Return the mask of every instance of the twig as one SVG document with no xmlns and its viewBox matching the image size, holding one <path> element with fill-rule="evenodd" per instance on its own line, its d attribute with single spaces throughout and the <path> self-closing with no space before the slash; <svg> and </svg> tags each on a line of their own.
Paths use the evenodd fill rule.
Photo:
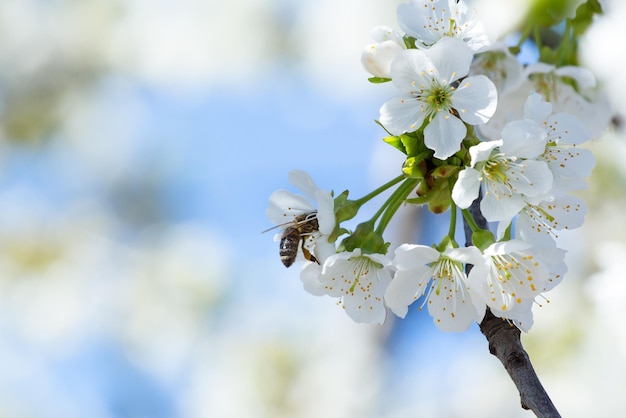
<svg viewBox="0 0 626 418">
<path fill-rule="evenodd" d="M 501 362 L 519 391 L 522 409 L 530 410 L 539 418 L 560 418 L 561 416 L 543 387 L 534 369 L 527 353 L 524 349 L 520 339 L 520 330 L 509 322 L 495 316 L 488 308 L 485 316 L 479 326 L 488 341 L 490 353 L 498 358 Z M 479 209 L 480 197 L 474 201 L 470 208 L 470 212 L 479 226 L 486 229 L 488 224 Z M 471 242 L 471 230 L 464 221 L 466 240 L 469 246 Z"/>
</svg>

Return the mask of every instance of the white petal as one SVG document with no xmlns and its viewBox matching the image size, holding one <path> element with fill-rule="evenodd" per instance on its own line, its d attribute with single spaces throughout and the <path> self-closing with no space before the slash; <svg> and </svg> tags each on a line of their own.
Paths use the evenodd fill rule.
<svg viewBox="0 0 626 418">
<path fill-rule="evenodd" d="M 453 107 L 458 111 L 461 118 L 467 123 L 472 125 L 483 124 L 487 122 L 494 114 L 496 110 L 498 101 L 497 98 L 497 90 L 493 82 L 483 75 L 479 75 L 463 80 L 453 95 L 452 102 Z"/>
<path fill-rule="evenodd" d="M 487 191 L 480 202 L 480 208 L 481 212 L 488 222 L 492 222 L 501 221 L 513 218 L 526 204 L 523 198 L 519 195 L 514 194 L 514 195 L 505 198 L 503 194 L 497 194 Z"/>
<path fill-rule="evenodd" d="M 409 35 L 417 39 L 421 40 L 428 45 L 434 44 L 442 36 L 433 30 L 427 30 L 431 26 L 428 19 L 429 15 L 424 12 L 424 5 L 416 1 L 399 4 L 397 8 L 397 20 L 401 29 Z"/>
<path fill-rule="evenodd" d="M 391 63 L 390 72 L 393 84 L 403 93 L 407 93 L 418 90 L 431 87 L 431 82 L 432 76 L 430 75 L 435 69 L 431 60 L 427 57 L 425 53 L 419 50 L 412 49 L 401 51 L 398 55 Z"/>
<path fill-rule="evenodd" d="M 438 74 L 438 80 L 444 84 L 449 84 L 468 74 L 473 57 L 473 53 L 465 43 L 458 39 L 450 37 L 444 37 L 426 51 L 428 56 L 437 70 Z"/>
<path fill-rule="evenodd" d="M 433 275 L 432 269 L 426 266 L 423 266 L 410 270 L 397 271 L 387 288 L 384 295 L 384 299 L 387 306 L 391 309 L 393 313 L 402 318 L 405 317 L 408 311 L 408 306 L 424 294 L 429 280 Z"/>
<path fill-rule="evenodd" d="M 328 258 L 336 253 L 336 247 L 334 243 L 329 243 L 326 237 L 323 236 L 318 239 L 315 244 L 314 249 L 313 247 L 315 257 L 319 263 L 323 264 Z"/>
<path fill-rule="evenodd" d="M 548 117 L 552 111 L 552 104 L 543 100 L 543 97 L 539 94 L 533 91 L 528 97 L 524 105 L 524 118 L 533 120 L 538 123 L 543 123 Z"/>
<path fill-rule="evenodd" d="M 555 246 L 545 248 L 541 248 L 539 255 L 542 261 L 547 267 L 549 270 L 549 275 L 543 290 L 545 292 L 551 290 L 562 281 L 568 269 L 568 267 L 564 259 L 566 252 L 567 251 Z"/>
<path fill-rule="evenodd" d="M 596 163 L 596 161 L 591 150 L 575 147 L 548 146 L 544 158 L 555 177 L 568 178 L 588 178 Z"/>
<path fill-rule="evenodd" d="M 503 143 L 499 150 L 508 155 L 520 158 L 536 158 L 545 152 L 547 140 L 546 132 L 538 123 L 530 119 L 511 121 L 505 125 L 501 134 Z"/>
<path fill-rule="evenodd" d="M 276 225 L 281 225 L 288 222 L 293 222 L 296 216 L 304 213 L 308 213 L 316 210 L 312 203 L 303 196 L 294 194 L 285 190 L 277 190 L 269 197 L 269 205 L 266 211 L 266 215 L 270 221 Z"/>
<path fill-rule="evenodd" d="M 343 305 L 348 316 L 355 322 L 360 323 L 383 324 L 386 318 L 386 309 L 382 300 L 371 300 L 366 295 L 359 292 L 355 292 L 354 296 L 347 296 L 343 298 Z"/>
<path fill-rule="evenodd" d="M 399 54 L 403 49 L 399 44 L 392 40 L 389 40 L 366 46 L 361 55 L 361 62 L 364 69 L 371 74 L 378 77 L 387 78 L 391 78 L 391 63 Z"/>
<path fill-rule="evenodd" d="M 400 135 L 407 132 L 412 132 L 420 128 L 424 120 L 424 114 L 422 110 L 420 102 L 414 96 L 406 95 L 393 98 L 384 103 L 380 110 L 380 115 L 379 122 L 393 135 Z"/>
<path fill-rule="evenodd" d="M 448 248 L 442 253 L 446 256 L 453 260 L 474 265 L 482 263 L 483 259 L 481 251 L 477 247 L 469 246 L 470 247 L 452 248 Z"/>
<path fill-rule="evenodd" d="M 490 156 L 492 151 L 496 148 L 502 145 L 502 140 L 495 140 L 493 141 L 488 141 L 482 142 L 470 148 L 471 166 L 473 167 L 479 162 L 487 160 Z"/>
<path fill-rule="evenodd" d="M 566 195 L 557 198 L 551 202 L 542 202 L 539 204 L 525 207 L 516 223 L 516 237 L 532 243 L 536 245 L 546 246 L 554 243 L 553 236 L 558 237 L 558 231 L 575 229 L 582 225 L 587 209 L 585 202 L 581 199 L 573 196 Z"/>
<path fill-rule="evenodd" d="M 554 141 L 560 144 L 564 144 L 579 145 L 591 139 L 591 135 L 586 127 L 578 117 L 567 113 L 559 113 L 549 117 L 547 120 L 548 136 L 549 140 Z"/>
<path fill-rule="evenodd" d="M 460 144 L 466 134 L 467 130 L 465 126 L 461 120 L 454 116 L 446 112 L 441 111 L 437 113 L 434 119 L 427 124 L 424 130 L 425 145 L 429 148 L 435 151 L 434 157 L 439 159 L 444 160 L 460 150 Z"/>
<path fill-rule="evenodd" d="M 496 317 L 509 319 L 521 330 L 525 332 L 529 331 L 533 324 L 533 317 L 532 308 L 534 304 L 534 300 L 531 298 L 527 299 L 524 299 L 519 303 L 511 307 L 510 311 L 503 312 L 491 307 L 492 312 Z"/>
<path fill-rule="evenodd" d="M 291 170 L 288 175 L 288 178 L 291 184 L 296 187 L 300 190 L 308 197 L 313 200 L 315 199 L 315 194 L 319 189 L 313 180 L 308 173 L 302 170 Z"/>
<path fill-rule="evenodd" d="M 300 275 L 300 279 L 303 284 L 304 289 L 308 292 L 315 296 L 319 296 L 327 294 L 326 290 L 323 284 L 320 282 L 319 277 L 321 273 L 322 266 L 316 263 L 310 262 L 305 264 L 301 271 Z"/>
<path fill-rule="evenodd" d="M 314 198 L 318 205 L 317 220 L 318 218 L 319 231 L 323 234 L 327 235 L 331 234 L 334 229 L 336 222 L 334 211 L 334 200 L 332 196 L 329 192 L 323 190 L 319 190 L 315 192 Z"/>
<path fill-rule="evenodd" d="M 390 26 L 381 25 L 373 28 L 370 33 L 370 37 L 374 40 L 378 42 L 382 42 L 390 40 L 394 41 L 399 44 L 404 44 L 404 42 L 401 34 Z"/>
<path fill-rule="evenodd" d="M 546 193 L 551 189 L 553 181 L 553 176 L 547 164 L 543 161 L 530 160 L 526 160 L 516 166 L 511 165 L 509 172 L 507 172 L 507 179 L 512 186 L 514 191 L 529 196 L 539 196 Z"/>
<path fill-rule="evenodd" d="M 343 305 L 346 309 L 346 313 L 356 322 L 361 323 L 375 323 L 382 324 L 386 317 L 386 310 L 383 299 L 385 292 L 391 281 L 391 270 L 388 268 L 377 268 L 372 263 L 359 277 L 359 282 L 353 288 L 353 292 L 346 293 L 343 297 Z"/>
<path fill-rule="evenodd" d="M 596 83 L 595 77 L 591 71 L 585 68 L 576 66 L 566 66 L 560 67 L 553 72 L 560 77 L 567 77 L 575 80 L 581 90 L 583 90 L 595 87 Z"/>
<path fill-rule="evenodd" d="M 434 248 L 422 245 L 410 244 L 401 244 L 395 251 L 395 256 L 392 263 L 400 270 L 407 270 L 421 267 L 439 259 L 440 253 Z"/>
<path fill-rule="evenodd" d="M 450 332 L 460 332 L 465 331 L 470 327 L 473 322 L 478 320 L 479 314 L 476 310 L 470 295 L 463 282 L 458 284 L 445 278 L 444 283 L 441 283 L 439 291 L 433 289 L 430 294 L 428 302 L 428 312 L 433 317 L 433 321 L 436 326 L 443 331 Z"/>
<path fill-rule="evenodd" d="M 519 240 L 511 240 L 507 241 L 493 243 L 486 249 L 482 252 L 486 256 L 504 255 L 512 252 L 523 251 L 532 248 L 532 244 Z"/>
<path fill-rule="evenodd" d="M 472 168 L 469 167 L 459 172 L 457 180 L 453 186 L 452 195 L 452 200 L 461 208 L 466 210 L 478 196 L 480 188 L 480 172 Z"/>
</svg>

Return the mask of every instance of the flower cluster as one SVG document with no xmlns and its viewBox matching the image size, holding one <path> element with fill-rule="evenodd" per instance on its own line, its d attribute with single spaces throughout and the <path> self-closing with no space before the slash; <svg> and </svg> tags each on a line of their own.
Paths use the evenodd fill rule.
<svg viewBox="0 0 626 418">
<path fill-rule="evenodd" d="M 520 46 L 508 46 L 500 40 L 490 41 L 475 11 L 456 0 L 411 0 L 396 9 L 400 32 L 383 25 L 372 30 L 373 43 L 365 48 L 360 58 L 373 83 L 390 82 L 400 92 L 381 106 L 378 122 L 388 134 L 383 140 L 406 155 L 399 176 L 360 199 L 350 200 L 346 191 L 338 195 L 319 189 L 305 172 L 292 171 L 290 181 L 312 200 L 281 189 L 271 196 L 267 216 L 277 225 L 282 225 L 281 254 L 302 254 L 301 279 L 308 293 L 336 297 L 348 315 L 357 322 L 384 323 L 388 310 L 403 318 L 416 300 L 420 309 L 425 305 L 436 326 L 445 331 L 461 331 L 482 320 L 487 310 L 526 331 L 533 325 L 532 308 L 537 297 L 558 285 L 568 270 L 557 238 L 562 231 L 581 227 L 586 211 L 585 202 L 571 193 L 584 188 L 595 163 L 592 153 L 581 145 L 601 133 L 609 119 L 596 116 L 611 113 L 596 90 L 592 73 L 575 65 L 541 61 L 525 66 L 516 58 Z M 402 204 L 426 205 L 434 213 L 450 213 L 450 229 L 436 245 L 402 243 L 391 252 L 382 234 Z M 349 232 L 340 225 L 357 215 L 360 207 L 384 191 L 395 189 L 374 216 Z M 460 212 L 470 232 L 463 248 L 456 242 L 456 216 Z"/>
</svg>

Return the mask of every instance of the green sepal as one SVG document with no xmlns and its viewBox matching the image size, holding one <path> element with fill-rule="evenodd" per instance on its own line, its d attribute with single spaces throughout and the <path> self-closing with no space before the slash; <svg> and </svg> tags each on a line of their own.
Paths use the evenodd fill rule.
<svg viewBox="0 0 626 418">
<path fill-rule="evenodd" d="M 404 35 L 406 36 L 403 36 L 403 40 L 407 49 L 416 49 L 416 38 L 412 37 L 408 35 Z"/>
<path fill-rule="evenodd" d="M 555 25 L 565 18 L 569 10 L 569 0 L 535 0 L 530 12 L 530 18 L 529 20 L 542 27 L 547 28 L 551 27 Z"/>
<path fill-rule="evenodd" d="M 461 168 L 457 165 L 444 165 L 436 168 L 431 172 L 431 176 L 436 179 L 443 178 L 448 178 L 455 175 L 459 172 Z"/>
<path fill-rule="evenodd" d="M 551 47 L 547 46 L 542 46 L 539 52 L 540 60 L 540 61 L 546 63 L 551 63 L 553 64 L 557 62 L 557 53 Z"/>
<path fill-rule="evenodd" d="M 390 136 L 383 138 L 383 141 L 387 143 L 402 152 L 402 153 L 407 154 L 406 148 L 403 143 L 400 136 Z"/>
<path fill-rule="evenodd" d="M 409 157 L 404 161 L 402 168 L 402 173 L 408 178 L 412 178 L 423 179 L 425 175 L 426 166 L 423 159 L 419 159 L 415 157 Z"/>
<path fill-rule="evenodd" d="M 446 249 L 451 248 L 458 248 L 459 246 L 457 242 L 451 237 L 447 235 L 446 235 L 439 244 L 438 246 L 432 246 L 440 252 L 444 252 Z"/>
<path fill-rule="evenodd" d="M 424 140 L 423 132 L 420 130 L 415 132 L 401 135 L 400 138 L 402 142 L 405 147 L 407 156 L 421 157 L 423 159 L 427 158 L 433 152 L 425 147 Z"/>
<path fill-rule="evenodd" d="M 347 237 L 342 240 L 337 249 L 337 252 L 350 252 L 357 248 L 361 249 L 362 254 L 368 254 L 375 253 L 386 254 L 390 243 L 386 243 L 381 235 L 375 232 L 373 222 L 369 221 L 357 225 L 355 231 Z"/>
<path fill-rule="evenodd" d="M 578 36 L 583 35 L 594 20 L 595 14 L 602 14 L 603 12 L 601 4 L 596 0 L 587 0 L 586 2 L 581 4 L 576 10 L 575 18 L 568 19 L 573 31 L 574 35 Z"/>
<path fill-rule="evenodd" d="M 339 224 L 336 224 L 334 229 L 328 237 L 327 239 L 329 243 L 334 243 L 338 238 L 338 237 L 349 233 L 350 231 L 346 229 L 339 226 Z"/>
<path fill-rule="evenodd" d="M 358 212 L 360 205 L 356 201 L 348 199 L 349 190 L 346 190 L 334 199 L 334 208 L 335 216 L 337 224 L 350 219 L 354 218 Z"/>
<path fill-rule="evenodd" d="M 328 237 L 328 241 L 331 243 L 336 241 L 339 236 L 349 233 L 347 229 L 340 227 L 341 222 L 354 218 L 358 212 L 360 205 L 354 201 L 348 199 L 349 190 L 346 190 L 334 199 L 334 211 L 336 223 L 334 229 Z"/>
<path fill-rule="evenodd" d="M 472 237 L 472 244 L 478 248 L 483 251 L 488 247 L 495 242 L 495 238 L 492 232 L 488 230 L 481 230 L 483 229 L 473 232 Z"/>
<path fill-rule="evenodd" d="M 420 205 L 428 203 L 430 196 L 427 194 L 414 198 L 410 198 L 405 200 L 405 203 L 409 204 L 413 204 Z"/>
<path fill-rule="evenodd" d="M 375 77 L 372 77 L 368 78 L 368 81 L 375 84 L 379 84 L 388 82 L 392 80 L 391 78 L 379 77 L 373 76 Z"/>
<path fill-rule="evenodd" d="M 445 179 L 441 179 L 436 181 L 429 194 L 428 207 L 430 211 L 436 214 L 443 213 L 449 209 L 451 205 L 451 191 L 449 182 Z"/>
</svg>

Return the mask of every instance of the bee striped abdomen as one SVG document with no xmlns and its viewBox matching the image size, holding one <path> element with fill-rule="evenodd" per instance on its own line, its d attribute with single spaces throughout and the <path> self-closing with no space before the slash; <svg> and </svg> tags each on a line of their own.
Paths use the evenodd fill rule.
<svg viewBox="0 0 626 418">
<path fill-rule="evenodd" d="M 285 267 L 289 267 L 295 262 L 301 238 L 299 227 L 295 226 L 291 226 L 286 228 L 282 236 L 280 243 L 279 249 L 279 253 L 281 260 Z"/>
</svg>

